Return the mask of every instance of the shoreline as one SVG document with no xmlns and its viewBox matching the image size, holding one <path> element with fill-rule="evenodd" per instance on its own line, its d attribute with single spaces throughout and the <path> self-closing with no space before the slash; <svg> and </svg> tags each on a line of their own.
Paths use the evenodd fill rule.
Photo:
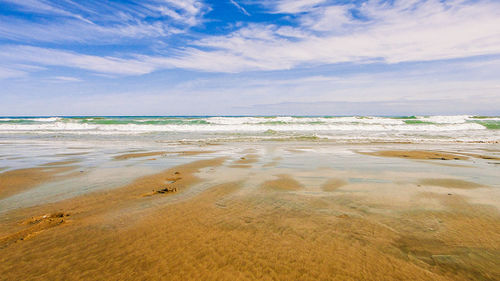
<svg viewBox="0 0 500 281">
<path fill-rule="evenodd" d="M 203 141 L 207 142 L 262 141 L 312 141 L 346 143 L 468 143 L 500 143 L 500 117 L 489 116 L 455 115 L 453 116 L 404 116 L 396 117 L 362 116 L 205 116 L 149 117 L 145 116 L 115 117 L 104 116 L 90 117 L 8 118 L 0 121 L 0 133 L 10 139 L 36 137 L 40 139 L 53 137 L 82 138 L 101 140 L 113 140 L 150 138 L 162 142 Z"/>
</svg>

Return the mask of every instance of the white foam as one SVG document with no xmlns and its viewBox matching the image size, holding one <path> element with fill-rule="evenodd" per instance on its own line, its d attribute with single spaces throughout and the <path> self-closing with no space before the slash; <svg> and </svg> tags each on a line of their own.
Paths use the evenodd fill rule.
<svg viewBox="0 0 500 281">
<path fill-rule="evenodd" d="M 459 115 L 457 116 L 424 116 L 426 117 L 421 116 L 417 117 L 417 119 L 423 121 L 436 123 L 441 124 L 455 124 L 464 123 L 471 119 L 469 118 L 472 116 L 464 115 Z"/>
<path fill-rule="evenodd" d="M 0 134 L 35 134 L 46 135 L 55 134 L 92 135 L 126 135 L 155 134 L 176 139 L 201 137 L 206 139 L 212 137 L 227 138 L 236 134 L 241 134 L 235 138 L 243 137 L 268 138 L 306 136 L 304 137 L 318 136 L 322 138 L 339 141 L 348 140 L 356 141 L 365 140 L 379 140 L 388 141 L 392 140 L 421 141 L 427 140 L 434 141 L 470 141 L 477 142 L 482 141 L 495 142 L 500 141 L 500 130 L 489 130 L 481 124 L 476 123 L 468 116 L 444 116 L 416 117 L 419 120 L 433 123 L 414 124 L 406 124 L 404 119 L 399 119 L 379 117 L 338 117 L 327 118 L 323 117 L 283 117 L 211 117 L 195 119 L 208 122 L 208 124 L 191 123 L 183 124 L 142 124 L 139 120 L 144 122 L 152 120 L 167 121 L 173 118 L 144 117 L 138 118 L 131 118 L 129 124 L 96 124 L 88 123 L 81 119 L 61 118 L 57 117 L 35 118 L 39 122 L 23 123 L 0 123 Z M 193 120 L 193 118 L 177 118 L 181 120 Z"/>
<path fill-rule="evenodd" d="M 63 118 L 57 117 L 50 117 L 32 118 L 28 117 L 26 118 L 0 118 L 0 121 L 20 121 L 24 120 L 26 121 L 43 122 L 53 122 L 61 120 Z"/>
<path fill-rule="evenodd" d="M 277 117 L 210 117 L 203 120 L 211 124 L 226 125 L 255 124 L 266 124 L 274 122 L 280 122 L 288 124 L 303 124 L 320 123 L 331 124 L 343 123 L 350 124 L 390 124 L 394 125 L 401 124 L 405 124 L 403 120 L 398 119 L 377 117 L 333 117 L 329 118 L 321 117 L 300 117 L 281 116 Z"/>
<path fill-rule="evenodd" d="M 487 128 L 477 123 L 452 123 L 445 125 L 424 124 L 412 125 L 364 124 L 259 124 L 230 124 L 226 125 L 218 124 L 173 124 L 159 125 L 125 124 L 94 124 L 82 123 L 52 122 L 54 123 L 32 124 L 0 124 L 0 131 L 58 131 L 62 132 L 67 131 L 86 131 L 90 130 L 99 131 L 113 131 L 132 132 L 136 131 L 147 132 L 199 132 L 203 131 L 218 132 L 230 132 L 234 131 L 243 132 L 263 132 L 268 130 L 288 132 L 289 131 L 418 131 L 453 131 L 476 130 L 483 130 Z"/>
</svg>

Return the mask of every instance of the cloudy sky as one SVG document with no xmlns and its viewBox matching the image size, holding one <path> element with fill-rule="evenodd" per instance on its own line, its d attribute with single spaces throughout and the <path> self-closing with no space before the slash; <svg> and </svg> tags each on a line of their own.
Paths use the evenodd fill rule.
<svg viewBox="0 0 500 281">
<path fill-rule="evenodd" d="M 134 0 L 120 1 L 83 0 L 0 0 L 0 115 L 245 115 L 249 114 L 342 115 L 473 114 L 500 115 L 500 0 L 211 0 Z"/>
</svg>

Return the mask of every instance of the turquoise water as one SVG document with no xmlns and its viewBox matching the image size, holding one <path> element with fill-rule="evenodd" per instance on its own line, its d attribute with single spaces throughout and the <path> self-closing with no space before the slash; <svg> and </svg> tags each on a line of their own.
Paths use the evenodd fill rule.
<svg viewBox="0 0 500 281">
<path fill-rule="evenodd" d="M 500 116 L 391 116 L 387 117 L 373 116 L 221 116 L 110 116 L 71 116 L 69 117 L 0 117 L 0 124 L 32 125 L 36 124 L 40 125 L 50 123 L 59 122 L 69 124 L 123 125 L 131 124 L 140 125 L 228 125 L 242 124 L 275 125 L 309 124 L 313 125 L 324 124 L 390 124 L 394 125 L 398 124 L 419 125 L 423 124 L 432 125 L 457 124 L 467 123 L 483 125 L 486 129 L 491 129 L 495 130 L 500 129 Z"/>
<path fill-rule="evenodd" d="M 343 142 L 500 142 L 500 117 L 488 116 L 457 115 L 457 116 L 286 116 L 99 116 L 57 117 L 0 117 L 0 136 L 26 135 L 55 136 L 83 135 L 106 136 L 116 135 L 129 136 L 147 135 L 152 138 L 160 140 L 222 140 L 231 141 L 244 139 L 281 140 L 325 140 Z"/>
</svg>

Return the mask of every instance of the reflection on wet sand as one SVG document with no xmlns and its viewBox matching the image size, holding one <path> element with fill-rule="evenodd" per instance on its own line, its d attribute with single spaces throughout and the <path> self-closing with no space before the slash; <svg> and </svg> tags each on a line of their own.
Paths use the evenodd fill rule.
<svg viewBox="0 0 500 281">
<path fill-rule="evenodd" d="M 116 160 L 126 160 L 134 158 L 139 158 L 151 156 L 163 156 L 167 155 L 188 156 L 192 156 L 202 154 L 213 153 L 213 151 L 174 151 L 170 152 L 162 151 L 156 151 L 154 152 L 148 152 L 132 153 L 128 153 L 114 156 L 113 158 Z"/>
<path fill-rule="evenodd" d="M 468 159 L 468 157 L 450 153 L 434 151 L 412 150 L 381 150 L 383 151 L 367 152 L 359 152 L 368 155 L 380 156 L 389 157 L 396 157 L 412 159 L 438 160 L 464 160 Z"/>
<path fill-rule="evenodd" d="M 66 166 L 66 165 L 75 163 L 78 161 L 63 161 L 61 162 L 56 162 L 44 164 L 39 167 L 6 171 L 0 174 L 0 199 L 16 194 L 45 182 L 52 180 L 55 178 L 61 179 L 77 175 L 75 174 L 64 174 L 77 168 L 77 166 Z"/>
<path fill-rule="evenodd" d="M 358 171 L 341 171 L 332 169 L 284 168 L 293 158 L 270 156 L 276 163 L 274 167 L 266 166 L 265 156 L 256 151 L 252 156 L 238 154 L 196 161 L 142 177 L 123 187 L 90 193 L 66 200 L 8 212 L 0 222 L 0 275 L 7 280 L 26 280 L 39 278 L 52 280 L 286 280 L 500 280 L 500 213 L 495 202 L 499 194 L 493 186 L 449 175 L 423 177 L 420 173 L 401 172 L 397 181 L 387 180 L 388 175 Z M 224 173 L 234 170 L 239 176 L 235 179 Z M 356 161 L 365 161 L 365 155 L 354 154 Z M 156 192 L 162 189 L 176 188 L 176 192 Z M 233 169 L 233 165 L 251 165 L 247 168 Z M 475 202 L 472 198 L 481 198 L 483 203 Z"/>
</svg>

